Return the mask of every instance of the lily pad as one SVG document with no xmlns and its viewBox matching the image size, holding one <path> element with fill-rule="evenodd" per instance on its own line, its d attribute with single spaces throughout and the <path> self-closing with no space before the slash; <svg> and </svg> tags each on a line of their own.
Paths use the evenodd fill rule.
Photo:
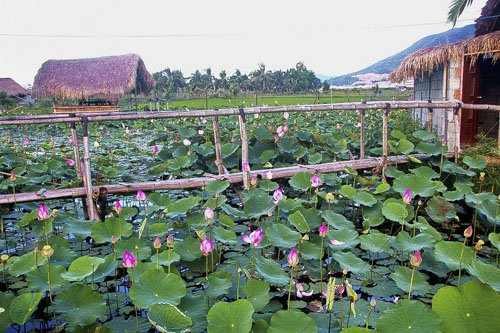
<svg viewBox="0 0 500 333">
<path fill-rule="evenodd" d="M 106 313 L 107 308 L 104 299 L 99 293 L 95 292 L 87 285 L 73 285 L 59 294 L 54 301 L 54 311 L 61 313 L 62 317 L 71 325 L 77 325 L 86 326 L 95 322 L 95 320 Z"/>
<path fill-rule="evenodd" d="M 265 229 L 265 234 L 268 239 L 269 243 L 275 246 L 279 247 L 288 248 L 292 248 L 297 245 L 301 237 L 300 233 L 291 229 L 286 226 L 282 224 L 272 224 Z"/>
<path fill-rule="evenodd" d="M 148 318 L 153 326 L 161 332 L 165 333 L 175 331 L 182 331 L 189 327 L 193 324 L 192 320 L 184 314 L 176 307 L 172 305 L 168 304 L 153 304 L 150 308 L 148 312 Z"/>
<path fill-rule="evenodd" d="M 270 288 L 268 283 L 258 280 L 252 279 L 245 284 L 242 289 L 244 294 L 247 296 L 247 300 L 251 302 L 253 306 L 255 311 L 257 312 L 261 310 L 269 303 L 270 299 L 269 292 Z"/>
<path fill-rule="evenodd" d="M 383 333 L 386 332 L 404 332 L 408 331 L 422 333 L 437 333 L 441 332 L 442 320 L 437 314 L 430 310 L 421 302 L 410 300 L 402 300 L 393 309 L 387 310 L 382 313 L 377 321 L 377 330 Z"/>
<path fill-rule="evenodd" d="M 463 247 L 463 243 L 459 242 L 441 241 L 435 245 L 435 249 L 434 254 L 436 260 L 442 262 L 446 264 L 450 270 L 458 270 L 460 265 L 460 255 Z M 464 265 L 474 258 L 474 251 L 470 247 L 466 246 L 464 252 L 462 260 L 462 267 L 466 267 Z"/>
<path fill-rule="evenodd" d="M 38 305 L 42 297 L 42 293 L 29 293 L 29 292 L 20 295 L 14 298 L 10 304 L 9 309 L 9 316 L 12 321 L 17 324 L 21 325 L 30 319 L 31 316 L 38 307 Z"/>
<path fill-rule="evenodd" d="M 91 230 L 91 234 L 94 239 L 97 243 L 107 243 L 111 242 L 112 235 L 119 241 L 122 237 L 130 237 L 132 234 L 132 224 L 127 222 L 123 219 L 118 217 L 109 217 L 102 223 L 95 223 Z"/>
<path fill-rule="evenodd" d="M 489 286 L 483 283 L 474 281 L 470 281 L 458 287 L 447 286 L 439 290 L 434 296 L 432 302 L 432 310 L 442 318 L 443 322 L 443 332 L 497 332 L 500 325 L 500 295 Z"/>
<path fill-rule="evenodd" d="M 61 274 L 63 278 L 69 281 L 82 281 L 86 277 L 92 275 L 99 266 L 106 261 L 102 258 L 96 257 L 84 256 L 78 258 L 72 262 L 68 269 L 67 273 Z"/>
<path fill-rule="evenodd" d="M 178 305 L 181 299 L 186 293 L 186 289 L 184 281 L 177 275 L 164 273 L 163 271 L 155 269 L 149 269 L 142 274 L 140 281 L 132 286 L 130 290 L 130 297 L 136 306 L 140 308 L 147 308 L 154 304 L 165 304 Z"/>
<path fill-rule="evenodd" d="M 297 211 L 288 216 L 288 221 L 301 233 L 306 233 L 310 231 L 310 228 L 306 219 L 303 214 L 299 211 Z"/>
<path fill-rule="evenodd" d="M 243 333 L 250 332 L 252 325 L 252 314 L 254 313 L 254 309 L 252 305 L 248 300 L 241 299 L 234 302 L 219 302 L 213 305 L 213 306 L 209 311 L 207 317 L 208 326 L 206 331 L 209 333 L 223 332 L 236 333 Z"/>
<path fill-rule="evenodd" d="M 442 223 L 454 218 L 456 214 L 453 204 L 450 203 L 439 196 L 433 196 L 428 202 L 425 210 L 431 219 L 435 222 Z"/>
<path fill-rule="evenodd" d="M 292 177 L 289 182 L 290 186 L 292 186 L 295 190 L 304 191 L 302 192 L 308 191 L 311 187 L 311 173 L 299 172 Z"/>
<path fill-rule="evenodd" d="M 403 205 L 399 203 L 395 202 L 388 202 L 383 205 L 382 209 L 382 213 L 386 219 L 390 220 L 391 221 L 397 222 L 401 224 L 403 220 L 405 220 L 408 215 L 408 211 L 406 207 Z"/>
<path fill-rule="evenodd" d="M 174 247 L 175 251 L 180 255 L 182 260 L 189 261 L 193 261 L 199 258 L 203 255 L 200 249 L 200 242 L 190 236 L 184 239 L 184 240 L 174 243 Z"/>
<path fill-rule="evenodd" d="M 267 333 L 280 333 L 284 332 L 291 333 L 318 333 L 314 320 L 306 315 L 305 313 L 294 310 L 282 310 L 277 312 L 272 316 L 269 328 Z"/>
<path fill-rule="evenodd" d="M 289 277 L 283 270 L 280 264 L 271 259 L 267 259 L 261 256 L 255 256 L 255 264 L 257 272 L 268 282 L 274 285 L 281 286 L 286 285 L 289 281 Z"/>
<path fill-rule="evenodd" d="M 487 284 L 492 287 L 495 291 L 500 292 L 500 270 L 496 266 L 484 263 L 477 260 L 471 260 L 466 266 L 467 271 L 473 276 L 482 282 Z"/>
<path fill-rule="evenodd" d="M 391 246 L 390 241 L 391 237 L 382 233 L 381 233 L 376 230 L 372 230 L 369 234 L 360 236 L 359 238 L 361 243 L 361 248 L 375 253 L 382 252 L 388 252 Z"/>
<path fill-rule="evenodd" d="M 389 276 L 395 281 L 397 286 L 403 291 L 407 293 L 409 289 L 411 278 L 412 272 L 412 268 L 406 267 L 399 267 L 396 271 Z M 425 294 L 430 292 L 432 288 L 428 283 L 425 275 L 417 270 L 416 270 L 414 274 L 413 282 L 412 287 L 412 292 L 416 292 L 420 294 Z"/>
</svg>

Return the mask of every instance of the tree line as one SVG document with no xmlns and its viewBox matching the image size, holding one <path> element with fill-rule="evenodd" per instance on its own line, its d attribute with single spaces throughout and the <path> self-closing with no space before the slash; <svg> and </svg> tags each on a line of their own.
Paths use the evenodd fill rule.
<svg viewBox="0 0 500 333">
<path fill-rule="evenodd" d="M 267 70 L 263 63 L 259 63 L 257 69 L 252 71 L 248 74 L 243 74 L 238 68 L 230 77 L 224 69 L 218 75 L 214 75 L 211 68 L 207 68 L 201 71 L 197 70 L 188 77 L 185 77 L 181 70 L 167 68 L 159 72 L 154 73 L 153 76 L 156 81 L 155 91 L 157 96 L 170 99 L 181 93 L 187 93 L 195 95 L 202 95 L 207 94 L 222 96 L 236 96 L 241 94 L 260 93 L 283 94 L 289 94 L 304 93 L 316 91 L 321 88 L 325 89 L 329 89 L 328 83 L 320 81 L 311 70 L 307 69 L 303 62 L 298 62 L 294 68 L 273 71 Z"/>
</svg>

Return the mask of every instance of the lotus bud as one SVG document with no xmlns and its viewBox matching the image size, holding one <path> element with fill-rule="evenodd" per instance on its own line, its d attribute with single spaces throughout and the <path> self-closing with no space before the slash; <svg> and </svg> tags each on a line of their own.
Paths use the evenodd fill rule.
<svg viewBox="0 0 500 333">
<path fill-rule="evenodd" d="M 482 183 L 484 181 L 485 177 L 485 173 L 484 172 L 480 172 L 480 176 L 479 179 Z"/>
<path fill-rule="evenodd" d="M 214 249 L 214 246 L 210 238 L 204 238 L 201 243 L 200 245 L 200 249 L 204 256 L 208 256 Z"/>
<path fill-rule="evenodd" d="M 214 217 L 214 211 L 209 207 L 207 207 L 204 212 L 204 216 L 208 223 L 210 224 L 211 221 Z"/>
<path fill-rule="evenodd" d="M 285 120 L 289 119 L 289 113 L 288 112 L 284 112 L 283 115 L 283 116 Z"/>
<path fill-rule="evenodd" d="M 200 129 L 199 131 L 198 129 L 198 134 L 201 135 L 205 134 L 204 133 L 204 130 Z"/>
<path fill-rule="evenodd" d="M 250 167 L 248 163 L 243 163 L 243 164 L 242 168 L 243 172 L 250 172 Z"/>
<path fill-rule="evenodd" d="M 253 175 L 250 178 L 250 184 L 252 187 L 256 187 L 258 183 L 258 179 L 257 176 Z"/>
<path fill-rule="evenodd" d="M 267 180 L 271 180 L 273 177 L 272 171 L 267 171 L 266 174 L 266 178 Z"/>
<path fill-rule="evenodd" d="M 326 194 L 326 199 L 328 202 L 332 202 L 335 198 L 334 194 L 330 192 Z"/>
<path fill-rule="evenodd" d="M 482 246 L 486 243 L 484 241 L 480 239 L 475 246 L 475 249 L 478 251 L 482 250 Z"/>
<path fill-rule="evenodd" d="M 40 204 L 38 210 L 38 220 L 40 221 L 45 220 L 51 217 L 46 207 L 42 204 Z"/>
<path fill-rule="evenodd" d="M 24 147 L 27 147 L 29 145 L 30 141 L 28 137 L 27 136 L 24 140 Z"/>
<path fill-rule="evenodd" d="M 67 158 L 66 160 L 66 164 L 69 166 L 73 166 L 75 164 L 74 160 L 70 159 L 72 158 Z"/>
<path fill-rule="evenodd" d="M 319 235 L 320 237 L 324 237 L 326 236 L 327 228 L 326 224 L 324 223 L 320 226 L 319 231 Z"/>
<path fill-rule="evenodd" d="M 117 240 L 117 239 L 113 234 L 111 237 L 111 242 L 112 244 L 116 244 Z"/>
<path fill-rule="evenodd" d="M 159 236 L 157 236 L 154 241 L 153 243 L 153 247 L 156 249 L 160 249 L 161 247 L 161 240 Z"/>
<path fill-rule="evenodd" d="M 340 284 L 337 288 L 338 289 L 336 289 L 340 296 L 341 295 L 343 294 L 345 290 L 345 286 L 344 284 Z"/>
<path fill-rule="evenodd" d="M 274 136 L 275 143 L 279 141 L 279 136 L 280 135 L 276 134 Z"/>
<path fill-rule="evenodd" d="M 123 266 L 126 268 L 132 268 L 136 267 L 137 263 L 137 261 L 133 254 L 127 251 L 124 251 L 123 260 Z"/>
<path fill-rule="evenodd" d="M 408 205 L 409 204 L 411 203 L 412 197 L 410 189 L 406 189 L 406 190 L 403 195 L 402 198 L 403 202 Z"/>
<path fill-rule="evenodd" d="M 284 136 L 286 131 L 285 130 L 283 126 L 279 126 L 277 129 L 276 134 L 279 136 L 277 137 L 282 137 Z"/>
<path fill-rule="evenodd" d="M 123 209 L 121 205 L 120 201 L 116 201 L 114 207 L 115 212 L 119 215 L 122 210 Z"/>
<path fill-rule="evenodd" d="M 182 141 L 184 146 L 188 147 L 192 144 L 191 143 L 188 139 L 183 139 L 183 141 Z"/>
<path fill-rule="evenodd" d="M 53 255 L 54 251 L 54 249 L 49 245 L 44 245 L 41 251 L 41 255 L 44 257 L 49 258 Z"/>
<path fill-rule="evenodd" d="M 414 267 L 419 267 L 421 265 L 422 261 L 422 259 L 420 251 L 419 251 L 412 255 L 410 259 L 410 264 Z"/>
<path fill-rule="evenodd" d="M 10 181 L 13 182 L 17 179 L 17 177 L 15 173 L 11 172 L 10 175 Z"/>
<path fill-rule="evenodd" d="M 294 247 L 290 252 L 287 259 L 288 259 L 288 264 L 289 262 L 290 267 L 294 268 L 295 267 L 299 264 L 299 258 L 297 250 Z"/>
<path fill-rule="evenodd" d="M 473 233 L 473 229 L 472 226 L 469 226 L 469 227 L 465 229 L 463 234 L 465 238 L 467 238 L 471 237 Z"/>
<path fill-rule="evenodd" d="M 316 188 L 322 185 L 322 182 L 319 176 L 315 174 L 311 178 L 311 183 L 312 187 L 316 187 Z"/>
<path fill-rule="evenodd" d="M 139 189 L 137 192 L 137 196 L 136 196 L 138 201 L 146 201 L 147 197 L 145 193 L 141 190 Z"/>
<path fill-rule="evenodd" d="M 74 136 L 69 136 L 68 139 L 69 143 L 72 144 L 74 140 L 73 137 Z"/>
<path fill-rule="evenodd" d="M 377 302 L 376 301 L 376 300 L 373 296 L 370 301 L 370 305 L 371 307 L 375 307 Z"/>
<path fill-rule="evenodd" d="M 0 260 L 2 265 L 5 266 L 7 265 L 7 260 L 9 259 L 9 255 L 8 254 L 4 254 L 0 256 Z"/>
<path fill-rule="evenodd" d="M 171 247 L 173 245 L 174 239 L 173 234 L 169 234 L 167 237 L 167 241 L 166 242 L 168 247 Z"/>
<path fill-rule="evenodd" d="M 155 145 L 152 149 L 152 154 L 157 154 L 159 151 L 159 149 L 157 145 Z"/>
<path fill-rule="evenodd" d="M 346 266 L 343 270 L 343 275 L 346 276 L 347 275 L 349 271 L 347 267 Z"/>
<path fill-rule="evenodd" d="M 94 141 L 93 146 L 96 148 L 98 148 L 100 145 L 98 141 Z"/>
</svg>

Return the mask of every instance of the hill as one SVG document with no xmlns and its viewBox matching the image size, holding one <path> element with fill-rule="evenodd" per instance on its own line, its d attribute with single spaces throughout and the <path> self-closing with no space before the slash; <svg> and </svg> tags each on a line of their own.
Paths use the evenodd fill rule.
<svg viewBox="0 0 500 333">
<path fill-rule="evenodd" d="M 416 42 L 406 49 L 394 55 L 384 59 L 376 63 L 361 70 L 351 73 L 332 78 L 329 81 L 331 85 L 339 86 L 344 85 L 350 85 L 362 80 L 355 76 L 364 74 L 388 74 L 396 68 L 406 56 L 418 50 L 432 46 L 435 46 L 449 43 L 453 43 L 462 40 L 474 37 L 474 25 L 469 25 L 459 28 L 455 28 L 442 33 L 431 35 L 423 38 Z M 372 76 L 377 77 L 377 75 Z"/>
</svg>

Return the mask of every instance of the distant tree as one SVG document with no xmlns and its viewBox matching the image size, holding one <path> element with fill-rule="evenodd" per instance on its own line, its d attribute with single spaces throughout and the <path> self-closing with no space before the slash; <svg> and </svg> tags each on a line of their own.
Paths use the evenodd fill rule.
<svg viewBox="0 0 500 333">
<path fill-rule="evenodd" d="M 455 27 L 456 22 L 467 6 L 470 6 L 473 2 L 473 0 L 452 0 L 449 8 L 448 17 L 448 22 L 451 22 Z"/>
<path fill-rule="evenodd" d="M 324 80 L 322 84 L 322 88 L 323 92 L 326 92 L 330 90 L 330 85 L 328 81 L 326 80 Z"/>
<path fill-rule="evenodd" d="M 8 110 L 14 108 L 17 104 L 17 103 L 16 99 L 7 94 L 5 91 L 1 90 L 0 91 L 0 110 Z"/>
</svg>

